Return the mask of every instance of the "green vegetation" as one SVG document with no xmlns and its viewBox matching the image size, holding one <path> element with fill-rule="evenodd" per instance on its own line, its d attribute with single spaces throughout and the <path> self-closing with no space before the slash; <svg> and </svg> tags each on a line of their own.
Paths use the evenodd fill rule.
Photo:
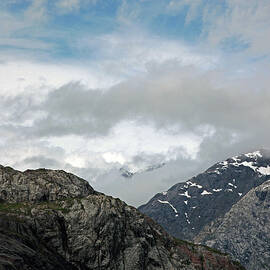
<svg viewBox="0 0 270 270">
<path fill-rule="evenodd" d="M 40 204 L 38 206 L 40 205 L 44 207 L 40 207 L 45 210 L 50 210 L 61 211 L 63 213 L 67 213 L 69 212 L 69 208 L 66 208 L 62 207 L 61 202 L 55 201 L 57 202 L 48 202 Z"/>
<path fill-rule="evenodd" d="M 21 213 L 22 211 L 23 208 L 24 210 L 24 212 L 29 209 L 29 205 L 26 203 L 0 203 L 0 212 L 9 213 Z"/>
<path fill-rule="evenodd" d="M 68 198 L 60 201 L 49 201 L 33 203 L 29 202 L 22 202 L 14 203 L 0 202 L 0 213 L 9 213 L 16 214 L 31 215 L 31 210 L 34 208 L 42 210 L 51 210 L 60 211 L 65 214 L 67 214 L 74 203 L 74 200 L 80 200 L 81 202 L 81 198 Z"/>
<path fill-rule="evenodd" d="M 218 250 L 205 245 L 199 245 L 201 246 L 207 249 L 207 250 L 212 252 L 215 253 L 226 256 L 229 254 L 220 251 Z"/>
<path fill-rule="evenodd" d="M 195 248 L 198 246 L 193 243 L 183 240 L 179 239 L 174 237 L 174 241 L 175 241 L 177 245 L 185 245 L 189 246 L 192 250 L 192 251 L 196 252 Z"/>
<path fill-rule="evenodd" d="M 193 246 L 195 246 L 193 247 L 197 246 L 197 245 L 191 242 L 185 240 L 179 239 L 174 237 L 175 242 L 178 244 L 183 244 Z"/>
</svg>

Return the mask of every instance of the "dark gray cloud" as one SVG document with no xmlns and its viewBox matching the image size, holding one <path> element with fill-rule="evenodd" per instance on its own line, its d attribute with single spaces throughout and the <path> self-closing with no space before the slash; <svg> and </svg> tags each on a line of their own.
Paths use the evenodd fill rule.
<svg viewBox="0 0 270 270">
<path fill-rule="evenodd" d="M 52 168 L 59 169 L 61 166 L 61 162 L 58 161 L 58 160 L 41 155 L 35 155 L 37 156 L 32 156 L 24 159 L 22 162 L 23 163 L 29 167 L 46 168 Z"/>
<path fill-rule="evenodd" d="M 270 116 L 270 90 L 259 86 L 251 88 L 248 81 L 242 81 L 241 85 L 230 85 L 226 88 L 218 87 L 214 79 L 215 73 L 200 73 L 196 70 L 191 68 L 185 68 L 172 71 L 149 73 L 148 76 L 133 79 L 119 84 L 105 91 L 86 89 L 78 83 L 72 83 L 64 86 L 50 93 L 46 101 L 39 108 L 46 113 L 46 117 L 36 120 L 32 129 L 37 136 L 45 136 L 75 134 L 90 136 L 108 133 L 110 129 L 120 122 L 126 120 L 134 120 L 145 123 L 154 123 L 157 128 L 167 128 L 171 126 L 177 126 L 181 129 L 199 133 L 203 126 L 210 126 L 218 130 L 227 130 L 237 135 L 246 136 L 262 129 L 267 133 L 270 129 L 266 124 Z"/>
</svg>

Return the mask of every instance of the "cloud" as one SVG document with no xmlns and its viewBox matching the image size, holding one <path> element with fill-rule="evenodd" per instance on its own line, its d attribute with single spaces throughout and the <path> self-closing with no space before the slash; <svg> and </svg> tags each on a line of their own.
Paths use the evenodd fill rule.
<svg viewBox="0 0 270 270">
<path fill-rule="evenodd" d="M 110 170 L 106 173 L 99 175 L 94 182 L 89 181 L 96 189 L 107 194 L 111 194 L 112 196 L 119 197 L 131 205 L 138 206 L 146 202 L 156 193 L 168 190 L 173 185 L 178 182 L 185 181 L 190 177 L 204 169 L 204 165 L 194 160 L 187 158 L 185 158 L 180 155 L 176 160 L 172 160 L 168 162 L 162 167 L 158 169 L 135 174 L 132 178 L 126 178 L 121 176 L 119 169 L 114 169 Z M 140 153 L 139 159 L 147 159 L 149 163 L 157 165 L 155 162 L 165 158 L 158 155 L 145 155 L 144 153 Z M 86 170 L 85 172 L 81 171 L 79 174 L 87 175 Z"/>
<path fill-rule="evenodd" d="M 32 156 L 24 159 L 22 162 L 26 166 L 30 168 L 32 167 L 37 168 L 53 168 L 57 169 L 61 166 L 59 161 L 55 159 L 46 157 L 47 156 L 40 155 L 36 155 L 38 156 Z"/>
<path fill-rule="evenodd" d="M 43 42 L 39 40 L 33 40 L 21 38 L 3 38 L 1 39 L 0 40 L 0 46 L 6 46 L 15 47 L 23 49 L 32 49 L 47 50 L 52 49 L 53 45 L 46 42 Z"/>
<path fill-rule="evenodd" d="M 167 189 L 174 183 L 185 180 L 216 162 L 242 152 L 269 146 L 270 128 L 267 124 L 270 116 L 269 103 L 269 79 L 266 72 L 259 70 L 251 76 L 249 72 L 237 74 L 223 71 L 203 70 L 189 66 L 184 67 L 173 61 L 166 61 L 149 69 L 148 73 L 131 78 L 106 89 L 90 89 L 86 86 L 75 82 L 51 89 L 45 93 L 41 99 L 35 99 L 31 92 L 27 95 L 11 97 L 2 100 L 2 119 L 5 119 L 6 125 L 1 127 L 1 132 L 6 131 L 7 137 L 14 138 L 5 144 L 11 146 L 19 137 L 21 141 L 27 140 L 26 146 L 17 146 L 22 156 L 19 160 L 14 157 L 19 154 L 12 149 L 8 159 L 17 159 L 16 166 L 56 166 L 52 159 L 56 160 L 52 151 L 43 150 L 44 140 L 52 147 L 59 147 L 66 150 L 56 158 L 59 167 L 78 174 L 87 179 L 97 189 L 121 198 L 132 204 L 137 205 L 151 197 L 156 192 Z M 139 168 L 165 161 L 167 165 L 156 172 L 136 175 L 130 182 L 119 175 L 119 168 L 124 164 Z M 115 156 L 116 160 L 106 161 L 109 152 L 111 158 Z M 27 155 L 24 151 L 28 145 L 30 150 Z M 36 142 L 36 151 L 31 145 Z M 38 156 L 42 162 L 36 161 Z"/>
<path fill-rule="evenodd" d="M 4 136 L 1 138 L 0 149 L 1 153 L 0 155 L 1 165 L 8 166 L 12 166 L 18 169 L 24 170 L 28 168 L 33 168 L 50 166 L 50 168 L 64 168 L 63 161 L 65 154 L 65 150 L 57 146 L 48 145 L 50 144 L 47 141 L 43 140 L 36 140 L 24 138 L 23 140 L 20 136 L 21 129 L 11 129 L 10 127 L 6 128 L 2 126 L 0 126 L 1 135 Z M 39 156 L 40 161 L 36 160 Z"/>
<path fill-rule="evenodd" d="M 269 54 L 269 48 L 266 44 L 270 35 L 270 19 L 268 15 L 270 11 L 270 5 L 269 1 L 246 1 L 242 0 L 236 1 L 226 0 L 223 7 L 218 13 L 216 11 L 208 6 L 205 10 L 204 21 L 204 30 L 207 34 L 209 42 L 214 46 L 218 45 L 227 40 L 228 41 L 231 39 L 237 40 L 238 44 L 244 46 L 243 49 L 247 46 L 247 51 L 251 54 L 260 55 Z"/>
<path fill-rule="evenodd" d="M 200 0 L 188 1 L 190 0 L 173 0 L 169 2 L 165 10 L 170 14 L 174 14 L 173 15 L 177 14 L 184 9 L 187 8 L 185 21 L 187 25 L 188 24 L 194 20 L 197 19 L 200 13 L 200 9 L 201 11 L 203 9 L 204 1 Z"/>
<path fill-rule="evenodd" d="M 229 89 L 216 86 L 214 80 L 215 72 L 201 72 L 196 69 L 189 67 L 163 71 L 162 65 L 159 70 L 155 70 L 146 76 L 138 77 L 121 83 L 105 91 L 98 90 L 90 90 L 77 83 L 71 83 L 51 92 L 45 102 L 41 105 L 41 109 L 48 115 L 44 118 L 37 120 L 32 128 L 36 136 L 61 136 L 71 134 L 90 136 L 101 134 L 106 135 L 114 126 L 122 121 L 132 120 L 146 124 L 151 123 L 158 128 L 168 128 L 176 125 L 179 130 L 194 132 L 201 135 L 202 127 L 209 126 L 215 129 L 226 129 L 239 134 L 249 132 L 251 128 L 263 128 L 270 115 L 268 103 L 270 96 L 268 89 L 260 89 L 259 85 L 256 89 L 250 89 L 249 81 L 242 81 L 241 85 L 236 86 L 230 85 Z"/>
<path fill-rule="evenodd" d="M 75 10 L 75 11 L 80 9 L 80 0 L 58 0 L 55 4 L 58 9 L 60 9 L 60 12 L 65 13 L 67 13 Z"/>
<path fill-rule="evenodd" d="M 30 5 L 29 6 L 24 12 L 24 16 L 26 19 L 36 23 L 39 22 L 45 22 L 48 20 L 47 1 L 48 0 L 32 0 Z"/>
<path fill-rule="evenodd" d="M 44 55 L 44 51 L 52 50 L 55 46 L 54 42 L 51 40 L 45 40 L 43 35 L 41 34 L 46 32 L 44 28 L 48 23 L 50 18 L 48 10 L 48 5 L 47 0 L 31 0 L 27 1 L 10 1 L 3 6 L 0 12 L 0 20 L 1 24 L 0 35 L 1 33 L 0 43 L 2 54 L 1 58 L 8 58 L 14 56 L 15 53 L 17 57 L 26 58 L 31 54 L 37 56 L 39 51 L 39 58 Z"/>
<path fill-rule="evenodd" d="M 142 29 L 135 26 L 130 26 L 131 30 L 128 30 L 124 27 L 111 33 L 92 36 L 93 35 L 87 35 L 83 37 L 79 37 L 76 43 L 76 48 L 80 51 L 84 52 L 86 57 L 95 52 L 95 57 L 96 67 L 101 69 L 108 74 L 111 74 L 115 77 L 119 78 L 119 81 L 129 78 L 134 75 L 143 74 L 154 67 L 168 62 L 168 68 L 175 63 L 180 66 L 184 66 L 193 65 L 203 69 L 213 69 L 219 62 L 219 55 L 207 52 L 203 52 L 196 47 L 188 46 L 185 43 L 178 40 L 168 40 L 152 34 Z"/>
<path fill-rule="evenodd" d="M 94 5 L 99 1 L 97 0 L 58 0 L 55 2 L 55 6 L 57 10 L 60 14 L 75 13 L 79 11 L 80 11 L 81 8 L 86 7 L 93 5 Z"/>
<path fill-rule="evenodd" d="M 199 37 L 195 36 L 202 46 L 206 44 L 214 49 L 220 49 L 228 52 L 247 53 L 249 56 L 269 54 L 268 40 L 270 28 L 270 20 L 268 15 L 270 11 L 270 5 L 268 0 L 258 1 L 260 0 L 248 1 L 242 0 L 236 1 L 232 0 L 218 1 L 215 2 L 203 0 L 189 1 L 185 0 L 159 1 L 150 1 L 137 2 L 123 1 L 119 9 L 118 16 L 119 20 L 125 24 L 131 25 L 135 24 L 143 25 L 144 27 L 153 26 L 154 22 L 164 21 L 162 23 L 168 23 L 167 27 L 167 31 L 160 33 L 160 27 L 157 35 L 166 35 L 172 26 L 169 21 L 173 18 L 179 18 L 183 17 L 185 23 L 184 28 L 188 28 L 191 23 L 195 23 Z M 189 35 L 193 35 L 194 29 L 190 28 Z"/>
</svg>

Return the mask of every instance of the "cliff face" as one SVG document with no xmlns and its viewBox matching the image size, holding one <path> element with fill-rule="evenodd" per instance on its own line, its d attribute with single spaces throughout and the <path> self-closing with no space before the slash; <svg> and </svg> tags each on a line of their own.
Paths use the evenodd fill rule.
<svg viewBox="0 0 270 270">
<path fill-rule="evenodd" d="M 71 174 L 62 171 L 42 170 L 19 172 L 7 167 L 0 166 L 0 269 L 113 269 L 187 269 L 191 270 L 200 269 L 226 269 L 235 270 L 243 268 L 236 263 L 232 262 L 228 256 L 204 247 L 173 239 L 162 228 L 149 218 L 121 201 L 97 192 L 92 189 L 87 182 Z"/>
<path fill-rule="evenodd" d="M 268 181 L 248 192 L 245 197 L 232 207 L 230 211 L 223 217 L 218 219 L 205 227 L 195 239 L 197 241 L 219 249 L 223 251 L 231 254 L 234 258 L 238 260 L 249 269 L 256 270 L 268 270 L 270 266 L 270 194 L 270 181 Z"/>
</svg>

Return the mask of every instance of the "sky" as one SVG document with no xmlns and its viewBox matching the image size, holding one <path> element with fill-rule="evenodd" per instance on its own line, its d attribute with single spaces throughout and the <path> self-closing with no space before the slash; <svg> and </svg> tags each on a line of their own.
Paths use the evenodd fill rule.
<svg viewBox="0 0 270 270">
<path fill-rule="evenodd" d="M 0 8 L 0 164 L 20 170 L 40 168 L 63 169 L 86 179 L 97 190 L 119 198 L 135 206 L 145 203 L 156 193 L 166 190 L 174 184 L 188 179 L 215 163 L 234 155 L 270 147 L 270 68 L 270 0 L 136 0 L 1 0 Z M 137 174 L 130 178 L 121 177 L 121 167 Z M 146 170 L 151 166 L 164 164 L 161 168 L 152 171 Z"/>
</svg>

